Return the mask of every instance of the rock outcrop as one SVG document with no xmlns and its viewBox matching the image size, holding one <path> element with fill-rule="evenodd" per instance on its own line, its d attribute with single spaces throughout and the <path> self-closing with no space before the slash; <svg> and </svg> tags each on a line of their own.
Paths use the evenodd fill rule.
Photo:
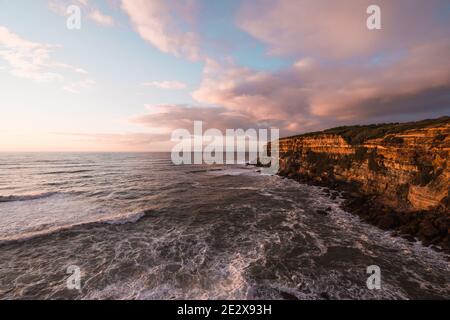
<svg viewBox="0 0 450 320">
<path fill-rule="evenodd" d="M 361 211 L 361 207 L 367 212 L 356 212 L 366 219 L 382 227 L 403 229 L 404 233 L 419 237 L 424 242 L 438 244 L 444 248 L 450 249 L 449 231 L 450 225 L 449 206 L 450 200 L 450 172 L 449 168 L 450 156 L 450 117 L 443 117 L 438 119 L 399 124 L 388 124 L 364 126 L 343 127 L 281 139 L 279 144 L 280 160 L 280 174 L 301 181 L 348 190 L 347 205 L 353 211 Z M 419 226 L 409 228 L 404 225 L 413 224 L 413 219 Z M 398 217 L 403 217 L 403 223 Z M 429 221 L 432 216 L 436 218 Z"/>
</svg>

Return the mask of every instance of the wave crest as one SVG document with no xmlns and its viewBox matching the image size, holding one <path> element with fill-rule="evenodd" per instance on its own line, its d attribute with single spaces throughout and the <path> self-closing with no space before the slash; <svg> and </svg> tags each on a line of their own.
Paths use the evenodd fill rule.
<svg viewBox="0 0 450 320">
<path fill-rule="evenodd" d="M 38 199 L 45 198 L 58 194 L 58 192 L 45 192 L 41 193 L 32 194 L 24 195 L 14 195 L 4 196 L 0 196 L 0 202 L 5 202 L 24 201 L 34 200 Z"/>
<path fill-rule="evenodd" d="M 76 228 L 84 227 L 88 227 L 94 225 L 99 225 L 103 224 L 112 225 L 122 225 L 130 223 L 135 223 L 145 216 L 151 212 L 151 210 L 143 210 L 145 211 L 132 212 L 124 214 L 118 214 L 110 216 L 107 216 L 97 220 L 88 221 L 72 224 L 56 226 L 42 230 L 28 232 L 6 237 L 4 238 L 0 238 L 0 245 L 9 244 L 15 242 L 19 242 L 33 239 L 38 237 L 45 236 L 61 232 L 70 230 Z"/>
</svg>

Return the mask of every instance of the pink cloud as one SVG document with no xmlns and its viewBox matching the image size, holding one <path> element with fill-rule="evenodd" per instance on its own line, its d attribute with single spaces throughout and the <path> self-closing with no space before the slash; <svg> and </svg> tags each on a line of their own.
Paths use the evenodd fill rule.
<svg viewBox="0 0 450 320">
<path fill-rule="evenodd" d="M 122 0 L 121 5 L 123 11 L 127 13 L 135 29 L 142 38 L 154 46 L 162 52 L 184 57 L 193 60 L 200 60 L 200 56 L 198 35 L 192 31 L 186 31 L 186 26 L 190 24 L 192 20 L 193 5 L 191 1 L 188 1 L 183 4 L 172 0 L 155 0 L 151 1 L 141 0 Z"/>
<path fill-rule="evenodd" d="M 210 107 L 186 105 L 168 104 L 163 105 L 146 105 L 147 113 L 142 115 L 131 117 L 130 121 L 134 123 L 139 124 L 165 134 L 170 140 L 170 133 L 177 128 L 192 129 L 194 121 L 203 121 L 206 128 L 216 128 L 220 130 L 224 130 L 228 128 L 237 128 L 235 127 L 247 128 L 249 124 L 253 123 L 251 118 L 248 118 L 241 114 L 235 114 L 222 107 Z"/>
<path fill-rule="evenodd" d="M 65 70 L 80 75 L 84 75 L 88 72 L 81 68 L 55 60 L 51 56 L 52 52 L 61 46 L 46 44 L 28 40 L 22 37 L 3 26 L 0 26 L 0 58 L 7 62 L 9 66 L 8 70 L 13 76 L 27 79 L 39 82 L 49 82 L 53 81 L 60 82 L 65 82 Z M 87 81 L 86 78 L 80 81 Z"/>
<path fill-rule="evenodd" d="M 200 87 L 193 93 L 193 97 L 200 102 L 223 106 L 228 111 L 241 114 L 255 123 L 270 122 L 282 123 L 285 132 L 306 131 L 332 125 L 378 119 L 391 120 L 391 116 L 448 112 L 450 107 L 450 69 L 442 66 L 450 66 L 450 41 L 445 41 L 420 44 L 406 52 L 401 60 L 384 65 L 360 64 L 351 65 L 336 63 L 332 65 L 322 63 L 313 59 L 301 60 L 290 67 L 274 73 L 261 72 L 238 66 L 232 63 L 221 65 L 210 62 L 205 68 L 204 78 Z"/>
<path fill-rule="evenodd" d="M 208 59 L 204 68 L 203 80 L 199 88 L 192 93 L 197 101 L 224 107 L 227 111 L 244 116 L 255 123 L 281 123 L 285 133 L 313 130 L 340 124 L 377 121 L 392 121 L 399 118 L 433 116 L 450 112 L 450 53 L 449 22 L 437 19 L 436 14 L 443 1 L 378 1 L 382 11 L 382 31 L 369 31 L 366 27 L 366 7 L 373 2 L 362 0 L 331 1 L 290 0 L 244 1 L 237 20 L 240 27 L 267 45 L 269 53 L 293 57 L 298 60 L 292 66 L 276 72 L 262 72 L 239 66 L 229 60 L 221 63 Z"/>
<path fill-rule="evenodd" d="M 113 26 L 114 24 L 114 19 L 110 16 L 104 14 L 97 9 L 93 9 L 88 15 L 88 18 L 100 25 L 105 26 Z"/>
<path fill-rule="evenodd" d="M 440 22 L 435 19 L 436 7 L 445 3 L 441 0 L 422 1 L 418 0 L 380 0 L 376 1 L 366 0 L 343 0 L 339 1 L 311 0 L 256 0 L 254 1 L 244 1 L 238 15 L 238 25 L 245 31 L 257 39 L 268 45 L 270 53 L 279 55 L 306 56 L 335 59 L 359 58 L 386 50 L 392 51 L 406 48 L 420 41 L 429 40 L 434 37 L 441 37 L 446 33 Z M 367 7 L 375 3 L 381 7 L 382 30 L 373 31 L 366 28 Z"/>
<path fill-rule="evenodd" d="M 186 88 L 186 84 L 178 81 L 172 81 L 174 80 L 170 81 L 158 81 L 146 82 L 142 84 L 143 86 L 169 90 L 171 89 L 176 90 L 180 90 Z"/>
<path fill-rule="evenodd" d="M 56 14 L 62 16 L 68 16 L 67 9 L 70 5 L 79 5 L 83 7 L 87 12 L 87 18 L 94 22 L 98 25 L 106 27 L 111 27 L 115 25 L 114 18 L 110 16 L 105 14 L 91 4 L 93 2 L 86 0 L 77 0 L 73 1 L 63 0 L 49 0 L 48 5 L 49 9 Z"/>
</svg>

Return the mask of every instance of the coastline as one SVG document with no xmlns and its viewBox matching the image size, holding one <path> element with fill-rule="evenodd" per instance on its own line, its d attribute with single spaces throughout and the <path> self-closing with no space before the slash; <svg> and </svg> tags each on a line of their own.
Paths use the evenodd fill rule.
<svg viewBox="0 0 450 320">
<path fill-rule="evenodd" d="M 327 193 L 331 199 L 335 199 L 339 196 L 345 200 L 340 207 L 348 212 L 359 216 L 362 220 L 383 230 L 393 231 L 393 235 L 403 238 L 411 242 L 421 241 L 424 246 L 428 246 L 439 252 L 443 252 L 450 255 L 450 237 L 449 235 L 450 213 L 443 210 L 437 209 L 433 210 L 409 211 L 396 210 L 388 206 L 377 200 L 377 196 L 364 194 L 358 190 L 358 185 L 335 180 L 332 181 L 316 180 L 297 174 L 284 174 L 280 171 L 278 175 L 285 178 L 292 179 L 300 183 L 317 186 L 324 187 L 330 191 Z M 317 213 L 326 215 L 328 212 L 323 210 Z"/>
</svg>

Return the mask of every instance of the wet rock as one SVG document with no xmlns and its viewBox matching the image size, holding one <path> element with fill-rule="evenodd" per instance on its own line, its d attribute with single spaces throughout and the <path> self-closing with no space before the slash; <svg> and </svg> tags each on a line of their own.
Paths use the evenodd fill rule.
<svg viewBox="0 0 450 320">
<path fill-rule="evenodd" d="M 412 243 L 416 242 L 416 238 L 414 236 L 410 235 L 402 235 L 401 237 L 406 240 Z"/>
<path fill-rule="evenodd" d="M 434 222 L 434 224 L 439 231 L 439 232 L 443 234 L 447 234 L 449 233 L 450 225 L 450 220 L 448 217 L 444 216 L 439 216 Z"/>
<path fill-rule="evenodd" d="M 406 224 L 408 225 L 403 225 L 399 228 L 399 232 L 403 235 L 413 235 L 417 234 L 417 228 L 415 224 Z"/>
<path fill-rule="evenodd" d="M 296 296 L 290 293 L 283 291 L 279 291 L 279 292 L 281 296 L 284 300 L 299 300 Z"/>
<path fill-rule="evenodd" d="M 420 234 L 425 237 L 428 238 L 433 238 L 439 235 L 439 230 L 435 228 L 430 220 L 424 220 L 420 225 Z"/>
<path fill-rule="evenodd" d="M 330 295 L 326 292 L 322 292 L 320 295 L 321 298 L 325 300 L 329 300 L 331 299 Z"/>
<path fill-rule="evenodd" d="M 166 267 L 166 271 L 169 272 L 173 273 L 176 272 L 181 269 L 181 265 L 177 264 L 171 264 Z"/>
<path fill-rule="evenodd" d="M 446 252 L 450 252 L 450 234 L 447 234 L 438 244 L 442 249 L 442 250 Z"/>
<path fill-rule="evenodd" d="M 381 228 L 384 229 L 390 229 L 394 227 L 395 222 L 394 218 L 390 215 L 385 215 L 380 218 L 378 223 Z"/>
<path fill-rule="evenodd" d="M 316 210 L 316 213 L 322 215 L 326 216 L 327 214 L 328 216 L 328 212 L 324 210 Z"/>
</svg>

